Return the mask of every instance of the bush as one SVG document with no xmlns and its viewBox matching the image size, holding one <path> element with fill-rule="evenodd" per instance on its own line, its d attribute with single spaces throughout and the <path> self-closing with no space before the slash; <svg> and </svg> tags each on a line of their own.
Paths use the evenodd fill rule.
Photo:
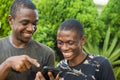
<svg viewBox="0 0 120 80">
<path fill-rule="evenodd" d="M 119 77 L 120 73 L 120 66 L 119 68 L 120 64 L 120 58 L 119 60 L 120 56 L 120 44 L 117 43 L 119 42 L 117 34 L 114 36 L 115 37 L 111 39 L 111 32 L 110 28 L 108 28 L 105 39 L 104 38 L 104 42 L 103 45 L 100 49 L 99 44 L 97 44 L 93 45 L 92 43 L 88 42 L 87 43 L 84 47 L 84 49 L 86 52 L 90 52 L 90 53 L 104 56 L 109 59 L 109 60 L 112 65 L 114 70 L 115 76 L 118 80 L 120 79 Z"/>
<path fill-rule="evenodd" d="M 0 6 L 1 4 L 0 9 L 0 24 L 1 22 L 0 29 L 0 38 L 3 37 L 8 36 L 10 31 L 10 27 L 8 21 L 9 12 L 10 6 L 13 0 L 0 0 Z"/>
<path fill-rule="evenodd" d="M 101 18 L 104 23 L 105 21 L 106 31 L 108 27 L 110 27 L 112 32 L 112 36 L 113 36 L 117 33 L 115 32 L 119 32 L 118 36 L 120 40 L 120 34 L 119 36 L 120 32 L 119 29 L 120 31 L 120 1 L 118 0 L 109 0 L 108 4 L 105 6 L 100 18 Z"/>
<path fill-rule="evenodd" d="M 98 13 L 95 5 L 93 2 L 93 0 L 83 0 L 85 1 L 77 0 L 68 0 L 70 1 L 66 0 L 41 0 L 39 1 L 34 1 L 36 4 L 38 8 L 39 12 L 39 16 L 40 20 L 38 24 L 38 29 L 33 38 L 39 41 L 40 42 L 44 43 L 53 48 L 56 49 L 56 47 L 54 43 L 55 41 L 56 43 L 56 33 L 57 29 L 60 24 L 60 23 L 69 18 L 75 18 L 81 21 L 83 24 L 85 31 L 86 36 L 87 34 L 88 41 L 93 42 L 93 40 L 95 44 L 100 42 L 100 41 L 102 37 L 105 33 L 103 31 L 102 33 L 104 26 L 103 22 L 100 21 L 97 17 L 98 17 Z"/>
</svg>

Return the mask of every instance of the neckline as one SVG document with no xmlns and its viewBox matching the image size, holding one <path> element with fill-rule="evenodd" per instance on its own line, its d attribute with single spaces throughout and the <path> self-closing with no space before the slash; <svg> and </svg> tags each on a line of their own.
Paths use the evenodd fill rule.
<svg viewBox="0 0 120 80">
<path fill-rule="evenodd" d="M 67 63 L 68 64 L 70 68 L 77 67 L 75 66 L 81 65 L 85 62 L 89 55 L 90 54 L 86 53 L 86 57 L 78 64 L 74 66 L 70 66 L 68 63 L 68 60 Z"/>
<path fill-rule="evenodd" d="M 8 39 L 9 42 L 12 47 L 18 49 L 24 49 L 28 47 L 29 47 L 29 46 L 31 42 L 31 39 L 29 42 L 25 47 L 20 48 L 13 44 L 11 36 L 9 36 Z"/>
</svg>

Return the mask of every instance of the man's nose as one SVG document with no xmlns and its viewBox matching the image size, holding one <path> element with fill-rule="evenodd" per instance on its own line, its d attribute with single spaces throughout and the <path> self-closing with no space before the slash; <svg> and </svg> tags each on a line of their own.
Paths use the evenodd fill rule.
<svg viewBox="0 0 120 80">
<path fill-rule="evenodd" d="M 68 50 L 69 49 L 68 45 L 64 43 L 61 47 L 62 50 Z"/>
<path fill-rule="evenodd" d="M 30 23 L 27 27 L 27 30 L 30 31 L 35 31 L 35 25 L 31 24 Z"/>
</svg>

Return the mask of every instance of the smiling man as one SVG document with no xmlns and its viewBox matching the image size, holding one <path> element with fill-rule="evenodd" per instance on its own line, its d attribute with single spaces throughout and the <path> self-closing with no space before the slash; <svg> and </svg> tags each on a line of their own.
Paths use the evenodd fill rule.
<svg viewBox="0 0 120 80">
<path fill-rule="evenodd" d="M 57 45 L 64 57 L 65 58 L 61 61 L 59 63 L 57 66 L 62 72 L 59 77 L 60 77 L 60 80 L 115 80 L 115 78 L 113 72 L 112 67 L 108 60 L 102 56 L 93 55 L 89 53 L 84 51 L 83 48 L 84 45 L 86 41 L 86 36 L 85 38 L 83 27 L 81 23 L 78 20 L 74 19 L 68 19 L 62 23 L 58 29 L 57 34 Z"/>
<path fill-rule="evenodd" d="M 11 25 L 12 33 L 10 36 L 0 39 L 0 80 L 34 80 L 39 67 L 48 66 L 54 66 L 54 62 L 55 58 L 53 50 L 47 46 L 46 46 L 43 44 L 37 42 L 32 39 L 32 35 L 33 35 L 37 28 L 38 16 L 38 10 L 37 10 L 35 5 L 30 1 L 32 0 L 15 0 L 11 6 L 9 19 L 9 24 Z"/>
</svg>

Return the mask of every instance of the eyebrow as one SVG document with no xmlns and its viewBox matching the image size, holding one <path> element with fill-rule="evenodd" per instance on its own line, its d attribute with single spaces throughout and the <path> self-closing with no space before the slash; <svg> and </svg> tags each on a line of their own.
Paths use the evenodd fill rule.
<svg viewBox="0 0 120 80">
<path fill-rule="evenodd" d="M 25 21 L 26 22 L 30 22 L 30 20 L 25 19 L 20 21 L 21 23 Z M 36 20 L 32 23 L 36 22 L 37 24 L 38 20 Z"/>
</svg>

